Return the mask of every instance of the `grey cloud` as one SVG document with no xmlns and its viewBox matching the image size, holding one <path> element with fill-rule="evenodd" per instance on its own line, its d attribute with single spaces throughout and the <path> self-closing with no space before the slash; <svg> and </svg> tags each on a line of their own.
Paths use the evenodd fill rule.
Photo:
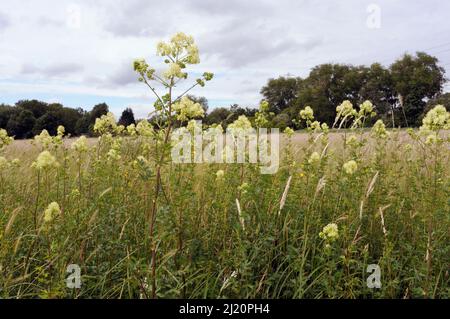
<svg viewBox="0 0 450 319">
<path fill-rule="evenodd" d="M 270 28 L 262 21 L 255 23 L 239 20 L 233 20 L 224 27 L 206 38 L 201 40 L 201 45 L 203 50 L 206 54 L 218 56 L 227 65 L 233 67 L 240 67 L 269 58 L 275 58 L 287 53 L 291 53 L 295 51 L 309 51 L 321 45 L 324 40 L 314 37 L 302 39 L 302 38 L 297 39 L 286 35 L 284 27 Z"/>
<path fill-rule="evenodd" d="M 22 67 L 21 73 L 25 75 L 35 74 L 42 75 L 48 77 L 53 77 L 64 76 L 68 75 L 82 71 L 85 68 L 81 64 L 73 63 L 69 63 L 55 64 L 43 67 L 39 67 L 32 64 L 25 63 Z"/>
<path fill-rule="evenodd" d="M 117 6 L 110 7 L 106 16 L 106 21 L 104 25 L 105 30 L 117 36 L 132 36 L 136 37 L 140 36 L 144 37 L 149 36 L 162 36 L 166 35 L 168 26 L 170 26 L 170 15 L 168 14 L 169 8 L 160 1 L 129 0 L 127 1 L 120 1 Z"/>
<path fill-rule="evenodd" d="M 133 69 L 132 65 L 132 61 L 131 60 L 127 62 L 122 64 L 121 66 L 109 79 L 110 84 L 118 86 L 126 85 L 134 83 L 137 83 L 137 79 L 138 77 Z"/>
<path fill-rule="evenodd" d="M 1 12 L 0 13 L 0 32 L 4 30 L 8 27 L 9 27 L 11 23 L 9 17 L 5 14 Z"/>
</svg>

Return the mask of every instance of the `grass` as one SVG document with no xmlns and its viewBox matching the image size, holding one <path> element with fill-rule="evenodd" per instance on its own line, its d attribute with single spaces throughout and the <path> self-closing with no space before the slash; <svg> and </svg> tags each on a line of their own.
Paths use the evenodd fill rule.
<svg viewBox="0 0 450 319">
<path fill-rule="evenodd" d="M 283 138 L 281 167 L 275 175 L 261 175 L 257 166 L 250 164 L 167 164 L 162 167 L 161 190 L 155 215 L 151 216 L 155 182 L 154 144 L 141 136 L 89 141 L 88 151 L 77 152 L 70 148 L 72 139 L 59 143 L 54 141 L 47 147 L 57 160 L 60 166 L 39 171 L 30 167 L 44 147 L 27 141 L 15 141 L 2 152 L 8 163 L 0 173 L 0 298 L 151 298 L 153 282 L 157 298 L 449 298 L 450 232 L 448 145 L 443 143 L 430 146 L 410 138 L 405 131 L 392 131 L 389 140 L 373 139 L 368 132 L 357 135 L 357 143 L 345 144 L 352 132 L 332 133 L 324 138 L 305 133 Z M 71 289 L 66 286 L 67 268 L 71 263 L 81 266 L 81 289 Z M 367 288 L 367 267 L 377 263 L 381 272 L 381 289 Z M 330 222 L 338 225 L 339 237 L 334 240 L 319 238 L 319 234 Z M 62 212 L 49 222 L 44 221 L 45 210 L 52 201 L 59 204 Z M 346 174 L 341 167 L 352 158 L 358 163 L 355 174 Z M 321 154 L 319 162 L 307 161 L 314 150 Z M 155 218 L 153 239 L 149 235 L 151 218 Z M 216 179 L 216 171 L 225 170 L 223 179 Z M 117 156 L 108 155 L 111 148 L 117 150 Z M 146 160 L 137 160 L 141 154 Z"/>
</svg>

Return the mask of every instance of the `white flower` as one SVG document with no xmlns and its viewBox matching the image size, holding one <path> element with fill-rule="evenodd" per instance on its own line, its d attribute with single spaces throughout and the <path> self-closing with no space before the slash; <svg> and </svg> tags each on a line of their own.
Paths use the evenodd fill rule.
<svg viewBox="0 0 450 319">
<path fill-rule="evenodd" d="M 204 110 L 202 106 L 198 103 L 195 103 L 187 97 L 185 96 L 181 98 L 181 100 L 173 104 L 173 109 L 177 114 L 177 119 L 181 121 L 185 121 L 192 118 L 200 117 L 204 117 Z"/>
<path fill-rule="evenodd" d="M 382 139 L 387 139 L 385 138 L 389 137 L 390 133 L 386 130 L 385 125 L 381 119 L 377 121 L 372 128 L 372 136 Z"/>
<path fill-rule="evenodd" d="M 319 154 L 320 153 L 314 152 L 310 155 L 310 156 L 308 160 L 309 165 L 310 164 L 314 164 L 319 162 L 321 158 Z"/>
<path fill-rule="evenodd" d="M 322 228 L 324 229 L 319 233 L 319 237 L 327 241 L 328 242 L 332 242 L 339 238 L 339 236 L 338 225 L 334 223 L 331 223 L 329 224 Z"/>
<path fill-rule="evenodd" d="M 59 205 L 57 202 L 54 202 L 50 203 L 46 210 L 44 212 L 44 222 L 48 223 L 52 221 L 55 217 L 61 214 L 61 210 Z"/>
<path fill-rule="evenodd" d="M 299 111 L 301 112 L 299 113 L 301 118 L 307 120 L 313 120 L 314 118 L 314 114 L 313 110 L 310 106 L 306 106 L 303 110 Z"/>
<path fill-rule="evenodd" d="M 38 170 L 44 170 L 46 169 L 59 167 L 59 164 L 56 159 L 51 153 L 47 151 L 42 151 L 44 152 L 40 153 L 35 162 L 32 163 L 32 167 Z"/>
<path fill-rule="evenodd" d="M 356 161 L 352 160 L 350 160 L 343 165 L 343 169 L 346 174 L 351 175 L 355 173 L 357 169 L 357 165 Z"/>
</svg>

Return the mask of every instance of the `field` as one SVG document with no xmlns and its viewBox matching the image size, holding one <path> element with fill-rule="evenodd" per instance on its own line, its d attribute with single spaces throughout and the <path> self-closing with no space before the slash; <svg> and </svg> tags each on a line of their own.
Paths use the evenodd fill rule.
<svg viewBox="0 0 450 319">
<path fill-rule="evenodd" d="M 333 133 L 306 132 L 282 135 L 280 167 L 275 174 L 261 175 L 257 164 L 175 164 L 167 160 L 163 165 L 154 160 L 159 145 L 144 135 L 112 137 L 104 133 L 101 139 L 81 140 L 42 136 L 34 141 L 14 141 L 0 153 L 6 161 L 0 163 L 0 298 L 342 298 L 449 298 L 450 233 L 448 133 L 441 130 L 439 141 L 425 142 L 413 133 L 397 130 L 377 135 L 370 131 L 341 130 Z M 160 181 L 155 178 L 161 166 Z M 79 270 L 80 282 L 75 276 Z"/>
</svg>

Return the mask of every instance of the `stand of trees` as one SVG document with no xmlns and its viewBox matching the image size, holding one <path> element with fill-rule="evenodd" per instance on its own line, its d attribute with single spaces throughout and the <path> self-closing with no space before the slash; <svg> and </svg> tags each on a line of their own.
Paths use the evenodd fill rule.
<svg viewBox="0 0 450 319">
<path fill-rule="evenodd" d="M 301 109 L 308 105 L 312 107 L 318 120 L 332 125 L 334 119 L 336 106 L 345 100 L 350 100 L 355 106 L 369 99 L 375 106 L 379 117 L 392 126 L 418 126 L 428 103 L 438 100 L 442 93 L 443 86 L 446 81 L 444 76 L 445 70 L 439 66 L 437 58 L 419 51 L 415 56 L 406 54 L 388 68 L 384 68 L 381 64 L 375 63 L 368 67 L 337 64 L 324 64 L 314 67 L 307 78 L 280 77 L 276 79 L 270 79 L 260 92 L 269 103 L 272 112 L 278 115 L 274 118 L 286 126 L 295 126 L 292 121 Z M 442 104 L 448 104 L 448 98 L 444 98 Z"/>
</svg>

